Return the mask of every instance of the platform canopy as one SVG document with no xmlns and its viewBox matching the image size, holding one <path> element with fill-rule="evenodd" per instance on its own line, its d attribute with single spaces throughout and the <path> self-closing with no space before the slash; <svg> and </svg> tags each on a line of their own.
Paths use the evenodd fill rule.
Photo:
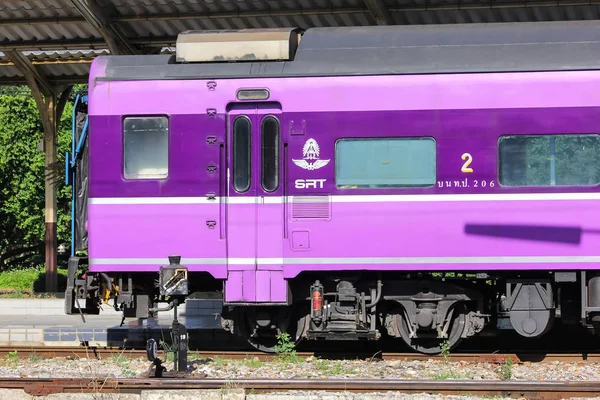
<svg viewBox="0 0 600 400">
<path fill-rule="evenodd" d="M 600 0 L 132 0 L 1 0 L 0 5 L 0 86 L 28 86 L 37 104 L 43 126 L 43 144 L 46 168 L 57 166 L 56 141 L 56 128 L 65 105 L 72 93 L 73 84 L 87 82 L 91 61 L 100 54 L 154 54 L 174 52 L 178 33 L 189 30 L 234 30 L 254 28 L 297 28 L 354 26 L 514 22 L 543 21 L 600 20 Z M 48 174 L 45 179 L 45 233 L 46 290 L 52 292 L 57 288 L 56 188 Z"/>
<path fill-rule="evenodd" d="M 282 27 L 362 26 L 366 25 L 409 24 L 479 23 L 600 19 L 600 0 L 556 0 L 347 0 L 29 0 L 29 1 L 0 1 L 0 85 L 26 84 L 23 70 L 29 64 L 52 86 L 73 83 L 86 83 L 91 60 L 99 54 L 153 54 L 173 51 L 178 33 L 187 30 L 202 30 Z M 21 58 L 25 65 L 15 65 L 14 55 Z"/>
</svg>

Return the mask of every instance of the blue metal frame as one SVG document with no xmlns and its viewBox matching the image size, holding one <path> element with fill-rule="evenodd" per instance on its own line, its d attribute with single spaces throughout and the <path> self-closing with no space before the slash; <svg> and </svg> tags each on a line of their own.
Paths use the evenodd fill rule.
<svg viewBox="0 0 600 400">
<path fill-rule="evenodd" d="M 77 107 L 80 101 L 83 103 L 88 103 L 88 95 L 83 96 L 77 94 L 74 105 L 72 115 L 72 150 L 71 154 L 67 151 L 65 159 L 66 166 L 65 175 L 65 180 L 67 185 L 71 185 L 72 189 L 71 222 L 71 256 L 75 256 L 75 235 L 76 205 L 75 181 L 76 175 L 76 163 L 81 155 L 81 149 L 87 138 L 88 118 L 86 118 L 81 137 L 78 144 L 76 138 L 76 121 Z"/>
</svg>

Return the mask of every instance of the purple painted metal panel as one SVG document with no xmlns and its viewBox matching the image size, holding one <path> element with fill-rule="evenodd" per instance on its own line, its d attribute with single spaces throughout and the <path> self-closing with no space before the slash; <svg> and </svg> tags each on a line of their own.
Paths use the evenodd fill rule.
<svg viewBox="0 0 600 400">
<path fill-rule="evenodd" d="M 243 284 L 242 289 L 243 297 L 243 301 L 250 302 L 256 302 L 256 271 L 252 270 L 252 271 L 242 271 L 243 277 Z"/>
<path fill-rule="evenodd" d="M 318 114 L 285 115 L 290 119 L 306 121 L 307 134 L 303 136 L 288 136 L 288 194 L 293 195 L 316 193 L 337 195 L 430 194 L 487 193 L 565 192 L 565 187 L 546 187 L 530 188 L 502 187 L 497 183 L 498 157 L 497 139 L 503 135 L 562 133 L 599 133 L 600 107 L 594 108 L 473 110 L 420 111 Z M 338 189 L 335 184 L 335 143 L 339 138 L 388 137 L 432 137 L 436 140 L 437 158 L 437 180 L 443 187 L 438 185 L 428 188 Z M 295 165 L 290 159 L 301 159 L 303 148 L 308 138 L 315 138 L 319 145 L 321 160 L 332 160 L 320 169 L 307 171 Z M 295 182 L 299 179 L 326 179 L 322 188 L 296 189 Z M 461 169 L 465 161 L 461 156 L 465 153 L 470 153 L 473 159 L 471 166 L 473 173 L 462 173 Z M 568 192 L 597 192 L 598 187 L 569 187 Z M 445 182 L 462 181 L 468 179 L 469 187 L 446 187 Z M 489 185 L 494 180 L 494 187 Z"/>
<path fill-rule="evenodd" d="M 247 261 L 249 262 L 247 263 L 242 263 L 244 264 L 237 263 L 228 265 L 227 268 L 230 271 L 252 271 L 256 270 L 256 264 L 254 263 L 250 263 L 250 261 L 255 259 L 254 256 L 250 255 L 250 256 L 245 258 L 252 259 Z"/>
<path fill-rule="evenodd" d="M 213 118 L 203 115 L 171 115 L 169 119 L 169 176 L 163 180 L 125 180 L 123 176 L 123 149 L 122 120 L 121 116 L 103 117 L 90 117 L 90 155 L 89 159 L 90 189 L 90 197 L 152 197 L 175 196 L 184 197 L 197 196 L 204 197 L 208 192 L 219 194 L 220 153 L 218 144 L 208 145 L 207 136 L 216 136 L 222 140 L 224 136 L 224 117 Z M 206 168 L 210 163 L 217 166 L 215 173 L 210 173 Z"/>
<path fill-rule="evenodd" d="M 187 258 L 225 258 L 225 241 L 220 239 L 218 229 L 208 229 L 206 221 L 218 215 L 219 205 L 214 204 L 90 204 L 88 207 L 88 229 L 91 233 L 88 244 L 91 269 L 107 268 L 93 262 L 94 259 L 140 259 L 149 258 L 164 259 L 164 265 L 168 264 L 168 256 L 174 254 L 182 255 L 183 261 Z M 226 265 L 195 265 L 193 271 L 205 270 L 217 278 L 224 278 L 226 274 Z M 139 271 L 147 266 L 123 264 L 113 268 L 125 271 Z M 143 269 L 157 271 L 160 265 L 154 265 L 152 269 Z"/>
<path fill-rule="evenodd" d="M 249 198 L 251 204 L 228 204 L 227 233 L 228 258 L 243 258 L 241 262 L 237 261 L 229 266 L 229 270 L 244 270 L 244 301 L 269 301 L 270 295 L 270 276 L 268 272 L 256 272 L 255 280 L 250 280 L 250 273 L 259 270 L 283 269 L 282 263 L 276 265 L 260 262 L 264 257 L 277 257 L 281 259 L 283 254 L 283 220 L 284 208 L 283 204 L 264 204 L 264 196 L 281 196 L 283 189 L 281 184 L 272 193 L 264 190 L 262 176 L 263 161 L 262 147 L 263 123 L 267 116 L 274 116 L 278 119 L 281 112 L 279 108 L 270 106 L 254 106 L 245 104 L 234 107 L 230 112 L 228 118 L 230 130 L 227 134 L 228 138 L 229 167 L 234 177 L 236 173 L 233 163 L 235 155 L 233 149 L 233 131 L 234 122 L 238 117 L 247 118 L 250 124 L 250 135 L 251 165 L 249 186 L 246 191 L 239 193 L 234 185 L 234 179 L 230 179 L 229 194 L 237 194 L 237 198 Z M 249 287 L 256 284 L 254 288 Z"/>
<path fill-rule="evenodd" d="M 259 259 L 267 257 L 272 258 L 283 258 L 283 238 L 284 234 L 283 223 L 283 204 L 259 204 L 258 211 L 258 218 L 257 222 L 258 226 L 258 247 L 257 256 Z M 257 270 L 283 270 L 283 263 L 273 264 L 266 264 L 259 261 L 257 264 Z"/>
<path fill-rule="evenodd" d="M 92 272 L 113 272 L 117 271 L 124 272 L 158 272 L 161 265 L 167 265 L 169 264 L 168 260 L 160 264 L 141 264 L 129 265 L 113 264 L 91 263 L 89 269 Z M 226 279 L 228 274 L 226 266 L 221 264 L 196 264 L 184 263 L 190 272 L 206 272 L 216 279 Z"/>
<path fill-rule="evenodd" d="M 287 302 L 287 286 L 283 275 L 283 271 L 272 271 L 270 273 L 271 295 L 270 302 Z"/>
<path fill-rule="evenodd" d="M 224 289 L 225 294 L 224 299 L 225 302 L 240 302 L 244 300 L 243 289 L 243 272 L 239 271 L 229 272 L 228 278 L 225 282 Z"/>
<path fill-rule="evenodd" d="M 254 269 L 254 260 L 256 256 L 256 204 L 230 204 L 228 207 L 228 217 L 227 244 L 228 257 L 233 258 L 250 258 L 249 263 L 236 265 L 236 267 L 243 265 L 251 265 Z"/>
<path fill-rule="evenodd" d="M 271 271 L 256 271 L 256 302 L 267 302 L 271 301 L 271 287 L 272 283 L 271 276 Z"/>
<path fill-rule="evenodd" d="M 311 228 L 311 250 L 296 252 L 289 245 L 284 252 L 285 259 L 314 258 L 318 259 L 335 258 L 346 258 L 348 262 L 341 262 L 337 265 L 294 265 L 293 261 L 286 261 L 284 268 L 285 277 L 289 278 L 304 270 L 323 270 L 354 269 L 351 258 L 375 258 L 488 257 L 594 256 L 599 256 L 600 237 L 600 201 L 589 200 L 569 201 L 487 201 L 346 203 L 333 203 L 334 217 L 331 222 L 290 222 L 290 229 Z M 519 269 L 542 268 L 542 264 L 481 262 L 470 264 L 443 264 L 441 259 L 438 264 L 401 263 L 361 265 L 361 268 L 386 270 L 399 269 L 433 270 L 437 268 L 448 269 Z M 574 268 L 575 263 L 571 264 L 566 259 L 564 264 L 544 264 L 546 268 Z M 600 263 L 579 263 L 577 268 L 598 269 Z"/>
<path fill-rule="evenodd" d="M 235 271 L 229 273 L 228 280 L 225 281 L 225 302 L 287 302 L 287 286 L 283 275 L 283 271 Z"/>
<path fill-rule="evenodd" d="M 511 264 L 497 263 L 474 264 L 456 263 L 432 263 L 424 265 L 422 264 L 369 264 L 365 263 L 361 264 L 332 264 L 328 265 L 302 264 L 285 264 L 283 274 L 286 279 L 293 279 L 299 274 L 304 271 L 356 271 L 361 270 L 392 271 L 424 271 L 428 270 L 433 271 L 481 271 L 512 270 L 517 271 L 530 270 L 541 271 L 574 270 L 591 270 L 598 269 L 598 264 L 585 264 L 574 262 L 562 262 L 558 264 L 541 263 L 515 263 Z"/>
<path fill-rule="evenodd" d="M 290 241 L 291 249 L 295 251 L 306 251 L 310 249 L 310 232 L 306 230 L 291 230 L 291 239 Z"/>
<path fill-rule="evenodd" d="M 541 188 L 506 188 L 497 183 L 497 142 L 500 134 L 597 133 L 600 119 L 600 72 L 556 72 L 548 73 L 265 79 L 259 85 L 270 88 L 271 100 L 282 104 L 281 124 L 283 139 L 289 143 L 286 168 L 286 195 L 329 194 L 335 195 L 557 193 L 568 191 L 563 187 Z M 434 201 L 417 202 L 333 202 L 330 221 L 287 221 L 287 231 L 310 231 L 310 248 L 294 252 L 289 235 L 283 247 L 282 204 L 229 204 L 227 221 L 236 223 L 236 229 L 228 231 L 228 257 L 239 259 L 229 267 L 229 280 L 225 282 L 226 302 L 263 300 L 268 286 L 270 301 L 286 301 L 285 280 L 305 270 L 375 269 L 379 270 L 534 269 L 596 269 L 597 263 L 501 263 L 497 261 L 466 263 L 431 261 L 432 257 L 487 257 L 598 256 L 600 226 L 594 224 L 600 214 L 600 201 Z M 207 163 L 220 164 L 219 145 L 208 146 L 206 136 L 213 135 L 224 142 L 227 110 L 239 87 L 258 87 L 253 79 L 219 80 L 216 91 L 208 93 L 205 81 L 117 82 L 95 82 L 90 85 L 90 197 L 203 197 L 208 193 L 222 194 L 219 179 L 225 171 L 207 174 Z M 226 257 L 224 240 L 219 241 L 219 229 L 203 232 L 205 218 L 218 219 L 220 209 L 167 204 L 151 215 L 151 206 L 90 205 L 90 258 L 163 258 L 178 251 L 185 258 Z M 404 189 L 338 189 L 335 185 L 335 141 L 341 137 L 379 137 L 384 136 L 434 136 L 437 147 L 437 182 L 432 188 Z M 170 142 L 169 177 L 163 181 L 125 181 L 122 176 L 122 114 L 165 114 L 170 116 Z M 319 170 L 299 169 L 290 159 L 301 159 L 303 147 L 309 137 L 319 141 L 319 158 L 333 160 Z M 124 266 L 93 264 L 91 270 L 157 270 L 158 266 L 139 264 Z M 353 262 L 351 258 L 382 258 L 414 257 L 413 262 L 377 263 Z M 325 179 L 323 188 L 296 189 L 296 179 Z M 272 194 L 256 191 L 240 195 L 230 189 L 232 198 L 260 196 L 275 198 L 283 194 L 283 186 Z M 193 265 L 222 279 L 226 266 Z M 462 153 L 471 153 L 473 173 L 462 174 Z M 335 256 L 343 261 L 301 264 L 298 259 L 309 258 L 324 261 Z M 598 187 L 570 187 L 568 192 L 598 192 Z M 284 257 L 283 271 L 268 271 L 282 268 L 276 260 Z M 430 263 L 418 263 L 423 256 L 430 259 Z M 207 115 L 208 108 L 214 108 L 216 115 Z M 273 259 L 263 264 L 261 258 Z"/>
<path fill-rule="evenodd" d="M 89 229 L 92 234 L 89 239 L 89 258 L 155 258 L 166 257 L 171 254 L 178 254 L 185 258 L 212 257 L 225 257 L 225 242 L 219 239 L 219 230 L 207 228 L 206 220 L 214 217 L 218 210 L 218 204 L 118 204 L 89 204 Z"/>
<path fill-rule="evenodd" d="M 148 82 L 144 81 L 95 82 L 94 97 L 89 109 L 90 115 L 149 114 L 163 113 L 196 114 L 209 107 L 216 107 L 218 114 L 224 114 L 228 103 L 236 101 L 236 91 L 241 87 L 267 87 L 270 91 L 270 101 L 282 103 L 284 112 L 307 112 L 399 110 L 485 109 L 508 108 L 574 107 L 598 106 L 599 101 L 596 95 L 600 89 L 600 71 L 578 71 L 574 72 L 506 73 L 349 77 L 280 78 L 264 79 L 218 79 L 215 92 L 208 93 L 206 80 L 193 80 Z"/>
</svg>

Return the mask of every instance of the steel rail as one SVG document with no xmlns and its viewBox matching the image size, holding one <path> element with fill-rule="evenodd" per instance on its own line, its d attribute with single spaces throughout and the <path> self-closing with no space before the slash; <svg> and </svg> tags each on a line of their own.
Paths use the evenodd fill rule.
<svg viewBox="0 0 600 400">
<path fill-rule="evenodd" d="M 329 391 L 372 392 L 394 391 L 404 393 L 459 394 L 512 397 L 525 397 L 529 399 L 557 399 L 573 397 L 587 397 L 600 393 L 600 382 L 573 382 L 565 381 L 559 382 L 537 381 L 454 381 L 408 380 L 386 379 L 240 379 L 236 380 L 224 379 L 144 379 L 132 378 L 122 379 L 82 378 L 74 379 L 0 378 L 0 388 L 11 389 L 21 389 L 30 395 L 41 396 L 56 393 L 139 393 L 144 390 L 221 389 L 234 388 L 258 391 L 318 390 Z"/>
<path fill-rule="evenodd" d="M 19 358 L 24 358 L 35 356 L 42 358 L 68 357 L 89 358 L 95 358 L 100 359 L 117 355 L 129 358 L 138 358 L 147 356 L 144 350 L 126 349 L 116 347 L 70 346 L 0 346 L 0 357 L 4 357 L 10 354 Z M 552 353 L 528 352 L 526 353 L 458 353 L 449 355 L 449 361 L 485 362 L 494 363 L 504 363 L 510 359 L 514 362 L 591 362 L 600 363 L 600 353 Z M 297 352 L 296 355 L 301 358 L 307 358 L 315 356 L 326 359 L 357 359 L 373 361 L 386 360 L 404 360 L 408 361 L 429 360 L 444 360 L 444 356 L 436 356 L 417 353 L 399 353 L 383 352 L 377 353 L 334 351 L 316 351 L 314 352 Z M 276 359 L 277 355 L 253 351 L 198 351 L 190 350 L 188 357 L 191 361 L 195 358 L 221 358 L 229 360 L 238 360 L 256 358 L 262 361 L 268 361 Z"/>
</svg>

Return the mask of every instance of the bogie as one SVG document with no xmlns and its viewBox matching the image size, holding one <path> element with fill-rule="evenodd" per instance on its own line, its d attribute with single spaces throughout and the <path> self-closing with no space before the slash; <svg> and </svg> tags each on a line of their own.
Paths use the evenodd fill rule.
<svg viewBox="0 0 600 400">
<path fill-rule="evenodd" d="M 564 281 L 557 275 L 543 278 L 508 276 L 491 276 L 457 275 L 449 278 L 443 274 L 393 275 L 395 274 L 344 274 L 336 277 L 319 274 L 298 277 L 291 286 L 293 302 L 289 305 L 224 304 L 221 316 L 223 329 L 247 340 L 249 344 L 261 351 L 275 352 L 282 342 L 297 344 L 304 340 L 322 341 L 351 340 L 375 341 L 385 336 L 399 339 L 413 351 L 432 354 L 456 348 L 463 341 L 479 334 L 486 328 L 492 333 L 501 330 L 511 330 L 523 337 L 532 339 L 546 335 L 559 320 L 563 326 L 578 324 L 595 332 L 599 324 L 597 299 L 599 295 L 598 275 L 580 273 L 575 280 Z M 150 276 L 132 274 L 112 276 L 88 273 L 70 281 L 67 300 L 71 307 L 70 313 L 97 314 L 101 304 L 112 298 L 115 309 L 122 310 L 124 317 L 147 318 L 152 316 L 160 302 L 172 302 L 175 297 L 181 305 L 187 296 L 184 290 L 179 296 L 163 296 L 165 278 L 158 288 L 152 286 Z M 163 269 L 172 279 L 175 266 Z M 578 297 L 589 300 L 581 306 L 577 301 Z M 195 287 L 192 279 L 189 287 Z"/>
</svg>

